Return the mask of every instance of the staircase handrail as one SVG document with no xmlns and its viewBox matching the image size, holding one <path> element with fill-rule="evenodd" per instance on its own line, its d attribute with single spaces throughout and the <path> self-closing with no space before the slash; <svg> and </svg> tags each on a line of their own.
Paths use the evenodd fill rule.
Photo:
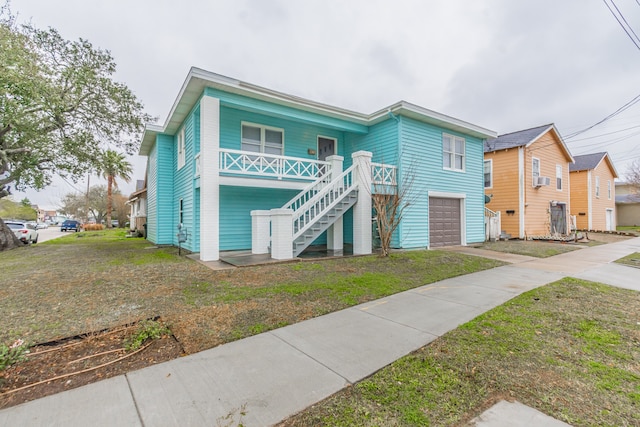
<svg viewBox="0 0 640 427">
<path fill-rule="evenodd" d="M 353 173 L 357 165 L 354 164 L 328 183 L 306 202 L 298 208 L 294 210 L 293 217 L 293 240 L 300 236 L 315 223 L 314 219 L 320 217 L 334 207 L 357 186 L 353 178 Z M 317 209 L 320 201 L 326 196 L 342 188 L 341 196 L 335 198 L 328 204 Z M 301 220 L 305 219 L 304 224 L 300 226 Z M 296 224 L 298 226 L 296 231 Z"/>
<path fill-rule="evenodd" d="M 320 177 L 315 181 L 311 183 L 306 186 L 294 197 L 283 205 L 282 209 L 292 209 L 294 212 L 302 206 L 312 198 L 316 194 L 326 186 L 330 180 L 331 170 Z"/>
<path fill-rule="evenodd" d="M 486 207 L 485 208 L 485 216 L 492 217 L 498 216 L 498 213 L 493 211 Z"/>
</svg>

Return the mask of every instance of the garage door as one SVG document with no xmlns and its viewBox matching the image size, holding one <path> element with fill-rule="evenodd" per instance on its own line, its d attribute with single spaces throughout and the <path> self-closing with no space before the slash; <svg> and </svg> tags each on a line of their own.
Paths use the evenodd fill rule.
<svg viewBox="0 0 640 427">
<path fill-rule="evenodd" d="M 430 247 L 434 247 L 456 245 L 461 245 L 460 199 L 444 198 L 437 198 L 431 197 L 429 200 L 429 235 Z"/>
</svg>

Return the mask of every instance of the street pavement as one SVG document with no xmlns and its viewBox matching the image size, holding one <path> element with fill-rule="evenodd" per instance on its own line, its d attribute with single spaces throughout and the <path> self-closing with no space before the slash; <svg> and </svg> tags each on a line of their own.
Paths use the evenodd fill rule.
<svg viewBox="0 0 640 427">
<path fill-rule="evenodd" d="M 522 293 L 569 275 L 640 291 L 640 269 L 610 263 L 616 259 L 640 250 L 640 237 L 620 242 L 577 250 L 543 260 L 505 255 L 513 264 L 445 280 L 217 347 L 212 349 L 30 402 L 0 411 L 0 426 L 207 426 L 223 424 L 222 418 L 243 411 L 242 426 L 270 426 L 352 384 L 363 379 L 397 359 L 431 342 L 443 334 Z M 516 402 L 500 402 L 472 422 L 476 426 L 491 427 L 537 425 L 551 427 L 565 424 Z M 459 252 L 483 255 L 472 248 L 457 248 Z M 493 251 L 492 257 L 502 257 Z"/>
</svg>

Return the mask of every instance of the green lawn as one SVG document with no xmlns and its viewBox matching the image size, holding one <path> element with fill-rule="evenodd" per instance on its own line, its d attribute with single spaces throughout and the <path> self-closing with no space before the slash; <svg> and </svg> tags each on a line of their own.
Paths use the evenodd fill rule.
<svg viewBox="0 0 640 427">
<path fill-rule="evenodd" d="M 574 426 L 640 426 L 640 355 L 638 313 L 640 309 L 640 295 L 635 292 L 567 278 L 526 293 L 484 314 L 444 336 L 418 351 L 393 363 L 367 379 L 333 396 L 285 422 L 285 426 L 323 425 L 328 426 L 438 426 L 459 425 L 477 415 L 500 399 L 515 399 Z"/>
<path fill-rule="evenodd" d="M 515 254 L 544 258 L 579 249 L 581 247 L 568 243 L 558 243 L 542 241 L 522 240 L 509 240 L 505 241 L 486 242 L 477 247 L 482 249 Z"/>
<path fill-rule="evenodd" d="M 616 227 L 617 231 L 629 232 L 638 235 L 640 235 L 640 227 L 638 226 L 620 226 Z"/>
<path fill-rule="evenodd" d="M 636 252 L 620 259 L 616 260 L 617 263 L 619 263 L 636 267 L 640 268 L 640 253 Z"/>
<path fill-rule="evenodd" d="M 0 259 L 0 311 L 3 315 L 0 342 L 9 343 L 20 337 L 31 343 L 43 342 L 159 316 L 166 321 L 187 352 L 192 353 L 234 340 L 447 278 L 499 266 L 502 262 L 448 252 L 424 250 L 394 253 L 388 258 L 370 256 L 264 265 L 215 272 L 199 263 L 178 255 L 175 247 L 156 247 L 139 238 L 126 238 L 122 229 L 91 232 L 71 233 L 55 240 L 2 253 Z"/>
</svg>

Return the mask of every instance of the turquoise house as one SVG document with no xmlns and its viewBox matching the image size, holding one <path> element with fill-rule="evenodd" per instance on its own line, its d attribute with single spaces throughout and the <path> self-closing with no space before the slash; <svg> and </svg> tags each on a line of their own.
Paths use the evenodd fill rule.
<svg viewBox="0 0 640 427">
<path fill-rule="evenodd" d="M 178 245 L 199 254 L 202 261 L 219 260 L 220 251 L 251 249 L 253 253 L 269 253 L 275 259 L 292 259 L 312 244 L 326 244 L 329 250 L 340 251 L 345 243 L 351 244 L 356 255 L 372 252 L 372 194 L 406 188 L 410 203 L 394 235 L 393 246 L 399 248 L 430 248 L 447 245 L 463 245 L 484 240 L 484 199 L 483 140 L 497 137 L 491 130 L 402 101 L 370 114 L 359 113 L 285 94 L 192 67 L 164 124 L 146 126 L 139 153 L 147 158 L 147 239 L 156 244 Z"/>
</svg>

